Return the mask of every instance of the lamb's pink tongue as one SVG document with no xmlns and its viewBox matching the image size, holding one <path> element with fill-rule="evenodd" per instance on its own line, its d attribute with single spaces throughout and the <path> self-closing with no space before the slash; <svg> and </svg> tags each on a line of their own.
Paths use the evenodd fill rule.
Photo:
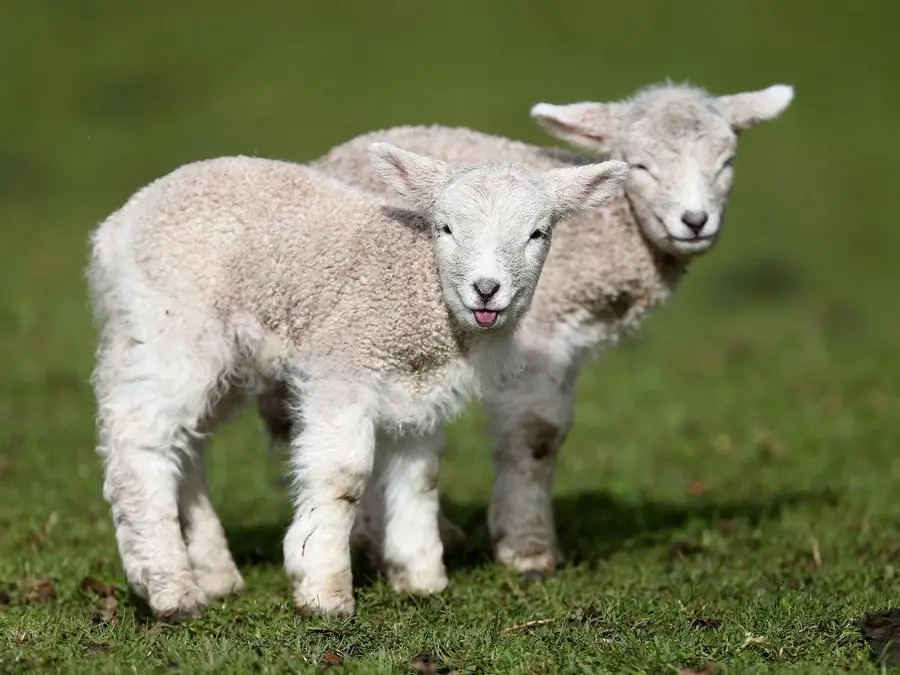
<svg viewBox="0 0 900 675">
<path fill-rule="evenodd" d="M 479 324 L 484 325 L 489 325 L 493 323 L 497 318 L 498 312 L 489 310 L 477 310 L 473 313 L 475 313 L 476 320 Z"/>
</svg>

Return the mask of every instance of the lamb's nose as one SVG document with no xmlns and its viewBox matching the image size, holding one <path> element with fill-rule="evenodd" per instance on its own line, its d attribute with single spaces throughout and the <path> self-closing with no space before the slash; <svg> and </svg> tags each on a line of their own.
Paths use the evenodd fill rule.
<svg viewBox="0 0 900 675">
<path fill-rule="evenodd" d="M 500 287 L 500 283 L 494 279 L 486 278 L 479 278 L 472 284 L 475 290 L 484 302 L 488 301 L 496 294 Z"/>
<path fill-rule="evenodd" d="M 691 229 L 695 234 L 700 232 L 708 220 L 708 214 L 704 211 L 689 211 L 683 212 L 681 219 L 683 223 Z"/>
</svg>

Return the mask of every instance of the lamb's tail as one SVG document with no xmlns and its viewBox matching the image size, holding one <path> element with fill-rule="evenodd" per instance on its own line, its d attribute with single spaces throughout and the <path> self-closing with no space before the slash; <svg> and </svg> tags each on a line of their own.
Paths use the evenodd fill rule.
<svg viewBox="0 0 900 675">
<path fill-rule="evenodd" d="M 117 301 L 120 291 L 120 285 L 126 279 L 125 269 L 129 260 L 134 260 L 130 250 L 131 230 L 126 214 L 128 204 L 103 221 L 90 235 L 89 243 L 90 249 L 89 262 L 86 271 L 86 280 L 95 322 L 100 330 L 105 326 L 119 305 Z"/>
</svg>

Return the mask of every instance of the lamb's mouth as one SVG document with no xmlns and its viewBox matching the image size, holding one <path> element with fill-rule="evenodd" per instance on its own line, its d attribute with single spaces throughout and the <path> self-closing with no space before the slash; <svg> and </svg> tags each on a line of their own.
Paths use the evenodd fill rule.
<svg viewBox="0 0 900 675">
<path fill-rule="evenodd" d="M 500 310 L 478 309 L 473 310 L 474 319 L 477 325 L 482 328 L 492 328 L 497 322 L 499 318 Z"/>
<path fill-rule="evenodd" d="M 707 251 L 712 245 L 716 237 L 716 233 L 708 235 L 698 236 L 681 237 L 670 234 L 667 237 L 671 246 L 678 250 L 681 255 L 695 255 Z"/>
<path fill-rule="evenodd" d="M 673 235 L 669 235 L 669 238 L 673 241 L 680 243 L 698 243 L 711 241 L 715 237 L 714 233 L 713 235 L 696 236 L 684 237 L 678 237 Z"/>
</svg>

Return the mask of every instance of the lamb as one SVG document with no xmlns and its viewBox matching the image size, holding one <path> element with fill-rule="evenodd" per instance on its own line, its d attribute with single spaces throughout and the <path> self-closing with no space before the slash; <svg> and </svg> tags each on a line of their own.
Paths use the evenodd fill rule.
<svg viewBox="0 0 900 675">
<path fill-rule="evenodd" d="M 719 97 L 692 86 L 668 84 L 645 87 L 629 99 L 611 103 L 535 104 L 530 114 L 554 136 L 588 151 L 627 160 L 632 166 L 622 193 L 596 211 L 558 229 L 530 311 L 518 335 L 526 360 L 525 372 L 486 400 L 493 420 L 495 480 L 489 511 L 489 526 L 496 560 L 524 574 L 537 578 L 552 575 L 561 559 L 556 537 L 551 498 L 556 456 L 573 423 L 575 381 L 587 361 L 639 326 L 643 318 L 672 294 L 694 258 L 709 251 L 718 240 L 732 184 L 732 165 L 740 132 L 780 115 L 793 99 L 793 88 L 785 85 Z M 374 139 L 388 140 L 452 163 L 505 159 L 544 169 L 583 165 L 589 159 L 561 149 L 539 147 L 459 127 L 399 127 L 364 135 L 334 149 L 310 165 L 368 190 L 382 190 L 361 157 L 361 149 Z M 368 532 L 377 522 L 378 507 L 367 496 L 359 515 L 354 541 L 378 550 Z M 289 433 L 289 425 L 278 427 L 280 401 L 260 400 L 260 411 L 276 441 Z M 440 527 L 446 547 L 464 541 L 461 531 L 442 517 Z"/>
<path fill-rule="evenodd" d="M 350 615 L 356 610 L 351 581 L 349 536 L 357 504 L 371 477 L 386 494 L 384 548 L 395 590 L 413 593 L 439 592 L 447 585 L 437 526 L 436 475 L 441 447 L 434 432 L 470 399 L 498 385 L 520 368 L 512 336 L 528 308 L 557 223 L 601 204 L 619 189 L 629 168 L 620 160 L 541 172 L 503 161 L 456 167 L 379 142 L 367 148 L 372 170 L 412 208 L 404 210 L 299 164 L 243 156 L 212 159 L 185 165 L 139 190 L 91 234 L 92 254 L 87 274 L 100 340 L 93 380 L 98 403 L 99 453 L 104 459 L 104 496 L 111 506 L 118 546 L 129 583 L 160 619 L 177 620 L 199 615 L 207 602 L 244 587 L 206 489 L 202 457 L 203 441 L 240 401 L 282 385 L 297 432 L 290 447 L 297 508 L 284 542 L 285 565 L 297 606 L 302 612 Z"/>
</svg>

